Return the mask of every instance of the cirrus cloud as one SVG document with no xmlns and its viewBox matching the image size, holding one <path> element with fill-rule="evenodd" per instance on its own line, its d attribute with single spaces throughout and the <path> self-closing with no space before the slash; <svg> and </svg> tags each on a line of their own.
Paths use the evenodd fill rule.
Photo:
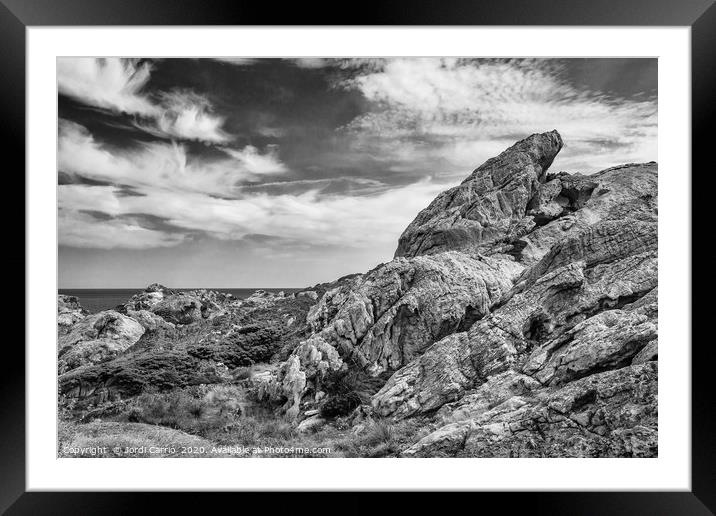
<svg viewBox="0 0 716 516">
<path fill-rule="evenodd" d="M 222 128 L 225 119 L 214 114 L 212 106 L 208 99 L 194 92 L 186 91 L 160 92 L 152 96 L 145 91 L 152 72 L 151 62 L 134 59 L 114 58 L 61 57 L 57 61 L 58 92 L 83 104 L 136 117 L 135 126 L 157 136 L 171 139 L 192 140 L 214 143 L 226 143 L 232 139 Z"/>
<path fill-rule="evenodd" d="M 356 146 L 387 159 L 404 156 L 443 163 L 456 173 L 473 168 L 517 140 L 532 133 L 558 129 L 567 143 L 555 162 L 556 166 L 591 173 L 620 163 L 656 160 L 657 104 L 655 98 L 625 99 L 578 87 L 563 79 L 561 66 L 553 60 L 535 59 L 500 60 L 475 60 L 451 58 L 397 58 L 378 61 L 346 63 L 356 71 L 350 78 L 339 82 L 340 87 L 359 90 L 375 107 L 346 125 L 345 130 L 356 139 Z"/>
</svg>

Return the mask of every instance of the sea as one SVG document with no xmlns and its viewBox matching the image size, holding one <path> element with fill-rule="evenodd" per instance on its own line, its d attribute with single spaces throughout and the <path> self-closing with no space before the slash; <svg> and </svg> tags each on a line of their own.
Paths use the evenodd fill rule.
<svg viewBox="0 0 716 516">
<path fill-rule="evenodd" d="M 105 310 L 112 309 L 128 301 L 134 295 L 144 290 L 140 288 L 138 289 L 58 289 L 59 294 L 75 296 L 79 298 L 80 304 L 90 312 L 95 313 Z M 302 290 L 297 288 L 210 288 L 209 290 L 213 290 L 225 293 L 229 293 L 239 299 L 243 299 L 248 297 L 258 290 L 264 290 L 268 292 L 275 293 L 282 291 L 287 294 Z M 178 291 L 183 291 L 198 290 L 198 288 L 185 288 L 181 289 L 172 289 Z"/>
</svg>

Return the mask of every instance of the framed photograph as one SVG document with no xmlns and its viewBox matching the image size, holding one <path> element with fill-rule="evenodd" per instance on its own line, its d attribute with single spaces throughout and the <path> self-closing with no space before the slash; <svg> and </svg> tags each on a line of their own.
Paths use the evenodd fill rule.
<svg viewBox="0 0 716 516">
<path fill-rule="evenodd" d="M 24 171 L 25 211 L 25 349 L 13 346 L 4 388 L 2 510 L 19 514 L 125 513 L 147 501 L 119 491 L 354 491 L 467 491 L 509 498 L 515 509 L 557 514 L 710 514 L 716 510 L 713 439 L 709 433 L 714 391 L 707 369 L 714 352 L 702 339 L 693 339 L 692 312 L 707 305 L 692 301 L 692 220 L 692 207 L 710 204 L 692 200 L 692 170 L 705 166 L 707 130 L 714 121 L 716 10 L 712 1 L 533 2 L 363 5 L 353 19 L 316 15 L 317 8 L 270 9 L 231 2 L 119 2 L 2 0 L 0 21 L 5 147 Z"/>
</svg>

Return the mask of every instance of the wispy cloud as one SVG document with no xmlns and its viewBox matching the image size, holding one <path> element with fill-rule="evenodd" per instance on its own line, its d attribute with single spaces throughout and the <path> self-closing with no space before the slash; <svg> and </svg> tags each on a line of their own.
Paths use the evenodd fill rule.
<svg viewBox="0 0 716 516">
<path fill-rule="evenodd" d="M 195 192 L 170 192 L 164 189 L 147 187 L 143 189 L 144 196 L 120 196 L 116 187 L 73 184 L 60 186 L 60 244 L 100 248 L 115 247 L 156 247 L 180 242 L 185 236 L 180 232 L 197 232 L 222 240 L 240 240 L 248 235 L 259 233 L 288 241 L 296 241 L 307 247 L 319 246 L 356 247 L 395 242 L 407 223 L 446 186 L 426 181 L 367 197 L 337 196 L 326 197 L 312 191 L 297 195 L 286 194 L 278 195 L 258 194 L 236 199 L 218 198 Z M 140 213 L 160 218 L 176 228 L 177 232 L 158 232 L 146 227 L 137 242 L 133 240 L 138 227 L 122 223 L 122 215 Z M 83 213 L 88 210 L 93 210 L 110 215 L 112 222 L 111 238 L 99 231 L 84 231 L 84 227 L 103 228 L 106 222 L 99 224 Z"/>
<path fill-rule="evenodd" d="M 222 128 L 225 121 L 225 117 L 214 115 L 211 103 L 204 97 L 195 93 L 187 91 L 171 91 L 160 93 L 159 100 L 161 108 L 153 119 L 154 127 L 144 124 L 143 128 L 160 136 L 178 139 L 193 140 L 214 143 L 227 143 L 231 138 Z M 136 125 L 141 127 L 141 123 Z"/>
<path fill-rule="evenodd" d="M 135 148 L 113 149 L 104 146 L 93 137 L 86 128 L 76 123 L 60 119 L 58 154 L 58 165 L 60 171 L 79 175 L 92 180 L 137 187 L 156 187 L 171 191 L 199 192 L 213 195 L 232 196 L 240 182 L 253 179 L 259 175 L 283 173 L 288 170 L 278 157 L 274 148 L 263 154 L 250 145 L 242 149 L 223 148 L 227 158 L 219 159 L 209 159 L 190 156 L 184 146 L 175 142 L 167 143 L 139 143 Z"/>
<path fill-rule="evenodd" d="M 147 116 L 155 116 L 158 112 L 157 106 L 141 92 L 151 76 L 151 65 L 147 62 L 140 63 L 134 59 L 102 58 L 70 58 L 62 57 L 57 59 L 57 76 L 59 92 L 85 104 L 117 112 Z"/>
<path fill-rule="evenodd" d="M 265 153 L 260 153 L 256 147 L 248 145 L 242 149 L 222 148 L 223 151 L 236 160 L 240 162 L 243 167 L 248 173 L 259 176 L 263 175 L 284 173 L 288 171 L 287 167 L 281 162 L 278 156 L 276 145 L 268 145 Z"/>
<path fill-rule="evenodd" d="M 250 65 L 256 63 L 257 59 L 248 57 L 212 57 L 213 60 L 228 64 L 239 66 L 245 66 Z"/>
<path fill-rule="evenodd" d="M 117 58 L 82 58 L 58 58 L 58 92 L 84 104 L 118 113 L 138 116 L 135 126 L 155 135 L 172 139 L 194 140 L 212 143 L 227 143 L 231 138 L 222 128 L 225 118 L 214 114 L 211 103 L 204 96 L 188 91 L 159 92 L 151 97 L 145 90 L 152 74 L 152 65 L 147 61 Z"/>
<path fill-rule="evenodd" d="M 371 149 L 372 153 L 393 159 L 397 153 L 434 160 L 443 160 L 456 170 L 469 170 L 516 140 L 532 133 L 558 129 L 567 143 L 555 166 L 572 167 L 592 172 L 618 163 L 656 159 L 657 108 L 655 99 L 632 100 L 612 97 L 603 93 L 578 88 L 563 79 L 559 65 L 552 60 L 480 60 L 417 58 L 363 62 L 347 62 L 345 66 L 356 69 L 355 75 L 340 83 L 341 87 L 358 90 L 373 104 L 374 109 L 350 122 L 345 128 L 356 138 L 356 145 Z"/>
<path fill-rule="evenodd" d="M 366 183 L 375 194 L 361 197 L 347 194 L 326 195 L 321 184 L 305 192 L 274 195 L 263 192 L 249 192 L 238 186 L 244 180 L 289 172 L 271 148 L 263 153 L 251 146 L 240 149 L 223 148 L 227 158 L 210 161 L 189 157 L 183 146 L 176 144 L 143 144 L 132 150 L 103 147 L 85 128 L 73 122 L 60 121 L 59 166 L 63 172 L 79 175 L 89 181 L 61 184 L 59 188 L 59 235 L 61 245 L 98 248 L 146 248 L 170 246 L 182 242 L 191 234 L 202 234 L 221 240 L 241 240 L 251 234 L 262 234 L 288 242 L 299 242 L 306 248 L 317 246 L 357 247 L 395 241 L 404 227 L 436 194 L 447 186 L 427 180 L 392 189 L 378 189 L 375 181 L 357 179 L 357 183 Z M 157 227 L 156 220 L 164 221 Z"/>
<path fill-rule="evenodd" d="M 301 68 L 315 69 L 322 68 L 330 65 L 333 60 L 317 57 L 306 57 L 302 58 L 296 58 L 291 60 L 295 65 Z"/>
<path fill-rule="evenodd" d="M 58 212 L 58 225 L 61 245 L 86 248 L 107 249 L 121 248 L 128 249 L 142 249 L 174 246 L 180 243 L 185 239 L 185 234 L 175 233 L 144 227 L 135 220 L 111 217 L 98 222 L 96 217 L 80 210 L 75 206 L 68 206 L 68 201 L 72 199 L 75 192 L 66 192 L 64 187 L 60 187 L 61 197 Z M 84 187 L 74 184 L 85 199 L 84 204 L 96 204 L 86 201 L 94 198 L 95 193 L 106 194 L 104 190 L 111 187 Z"/>
</svg>

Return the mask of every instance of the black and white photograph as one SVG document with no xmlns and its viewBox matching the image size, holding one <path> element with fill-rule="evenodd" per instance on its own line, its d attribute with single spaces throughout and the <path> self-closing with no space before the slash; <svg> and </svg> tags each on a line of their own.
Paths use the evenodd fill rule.
<svg viewBox="0 0 716 516">
<path fill-rule="evenodd" d="M 658 62 L 657 58 L 275 57 L 57 57 L 57 458 L 658 458 Z"/>
</svg>

